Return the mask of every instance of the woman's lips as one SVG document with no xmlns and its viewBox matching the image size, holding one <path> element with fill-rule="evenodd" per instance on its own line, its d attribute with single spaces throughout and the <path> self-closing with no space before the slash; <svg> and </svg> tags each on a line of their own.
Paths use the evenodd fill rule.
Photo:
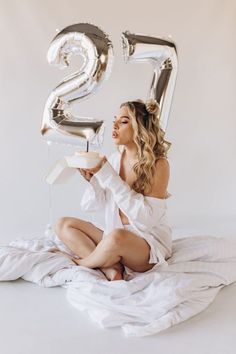
<svg viewBox="0 0 236 354">
<path fill-rule="evenodd" d="M 118 136 L 119 135 L 115 132 L 112 132 L 112 136 L 113 138 L 117 138 Z"/>
</svg>

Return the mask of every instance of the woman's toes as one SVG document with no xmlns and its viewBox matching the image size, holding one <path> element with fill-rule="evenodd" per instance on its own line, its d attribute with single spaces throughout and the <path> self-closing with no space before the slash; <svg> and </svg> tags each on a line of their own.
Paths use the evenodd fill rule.
<svg viewBox="0 0 236 354">
<path fill-rule="evenodd" d="M 114 275 L 111 280 L 111 281 L 118 280 L 122 280 L 123 279 L 122 274 L 121 272 L 117 271 L 116 271 Z"/>
<path fill-rule="evenodd" d="M 119 280 L 123 279 L 122 276 L 122 272 L 114 267 L 109 267 L 103 268 L 103 267 L 99 269 L 104 273 L 108 280 L 112 281 L 115 280 Z"/>
</svg>

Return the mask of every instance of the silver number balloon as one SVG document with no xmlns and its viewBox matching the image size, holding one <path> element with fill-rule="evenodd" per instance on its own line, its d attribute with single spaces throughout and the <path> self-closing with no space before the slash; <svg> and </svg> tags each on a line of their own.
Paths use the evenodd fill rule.
<svg viewBox="0 0 236 354">
<path fill-rule="evenodd" d="M 122 32 L 122 41 L 123 55 L 125 62 L 148 62 L 152 65 L 154 73 L 150 89 L 148 94 L 148 98 L 156 99 L 160 107 L 160 124 L 163 131 L 166 131 L 170 109 L 177 75 L 177 51 L 176 46 L 172 40 L 163 38 L 153 37 L 137 34 L 133 34 L 128 31 Z"/>
<path fill-rule="evenodd" d="M 88 150 L 88 143 L 95 146 L 101 147 L 104 137 L 105 124 L 103 120 L 96 120 L 91 117 L 74 117 L 70 112 L 70 108 L 73 103 L 86 99 L 96 92 L 102 82 L 109 77 L 113 63 L 113 49 L 112 44 L 107 35 L 98 27 L 88 23 L 79 23 L 65 28 L 58 33 L 51 42 L 47 55 L 47 59 L 50 64 L 62 68 L 69 66 L 71 55 L 81 55 L 84 59 L 83 64 L 80 70 L 69 75 L 53 89 L 47 100 L 44 110 L 41 128 L 41 133 L 48 142 L 56 141 L 73 145 L 83 146 L 86 138 L 87 140 L 87 152 Z"/>
</svg>

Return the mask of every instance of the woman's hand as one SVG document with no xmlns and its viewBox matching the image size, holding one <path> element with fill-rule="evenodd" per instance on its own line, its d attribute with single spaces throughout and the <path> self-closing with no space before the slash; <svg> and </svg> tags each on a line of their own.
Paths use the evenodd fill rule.
<svg viewBox="0 0 236 354">
<path fill-rule="evenodd" d="M 77 168 L 81 175 L 88 181 L 90 181 L 91 177 L 92 179 L 93 174 L 90 173 L 85 170 L 87 169 Z"/>
<path fill-rule="evenodd" d="M 99 171 L 102 167 L 107 161 L 107 160 L 106 156 L 103 156 L 102 160 L 94 167 L 89 169 L 87 168 L 78 168 L 79 171 L 84 178 L 89 182 L 93 175 L 94 174 Z"/>
</svg>

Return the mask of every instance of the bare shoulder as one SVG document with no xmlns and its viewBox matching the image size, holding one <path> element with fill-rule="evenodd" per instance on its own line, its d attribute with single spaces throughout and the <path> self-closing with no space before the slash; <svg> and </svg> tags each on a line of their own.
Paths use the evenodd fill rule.
<svg viewBox="0 0 236 354">
<path fill-rule="evenodd" d="M 170 167 L 169 162 L 167 158 L 159 158 L 156 162 L 154 172 L 152 183 L 152 187 L 150 193 L 146 195 L 162 199 L 165 199 L 167 194 L 167 190 L 170 174 Z"/>
<path fill-rule="evenodd" d="M 164 188 L 166 185 L 166 189 L 168 184 L 170 173 L 170 166 L 169 162 L 167 158 L 159 158 L 156 162 L 154 176 L 154 185 L 160 185 Z"/>
<path fill-rule="evenodd" d="M 155 164 L 156 171 L 154 172 L 158 173 L 162 172 L 163 173 L 170 172 L 170 165 L 168 159 L 164 157 L 159 158 L 156 162 L 156 166 Z"/>
</svg>

